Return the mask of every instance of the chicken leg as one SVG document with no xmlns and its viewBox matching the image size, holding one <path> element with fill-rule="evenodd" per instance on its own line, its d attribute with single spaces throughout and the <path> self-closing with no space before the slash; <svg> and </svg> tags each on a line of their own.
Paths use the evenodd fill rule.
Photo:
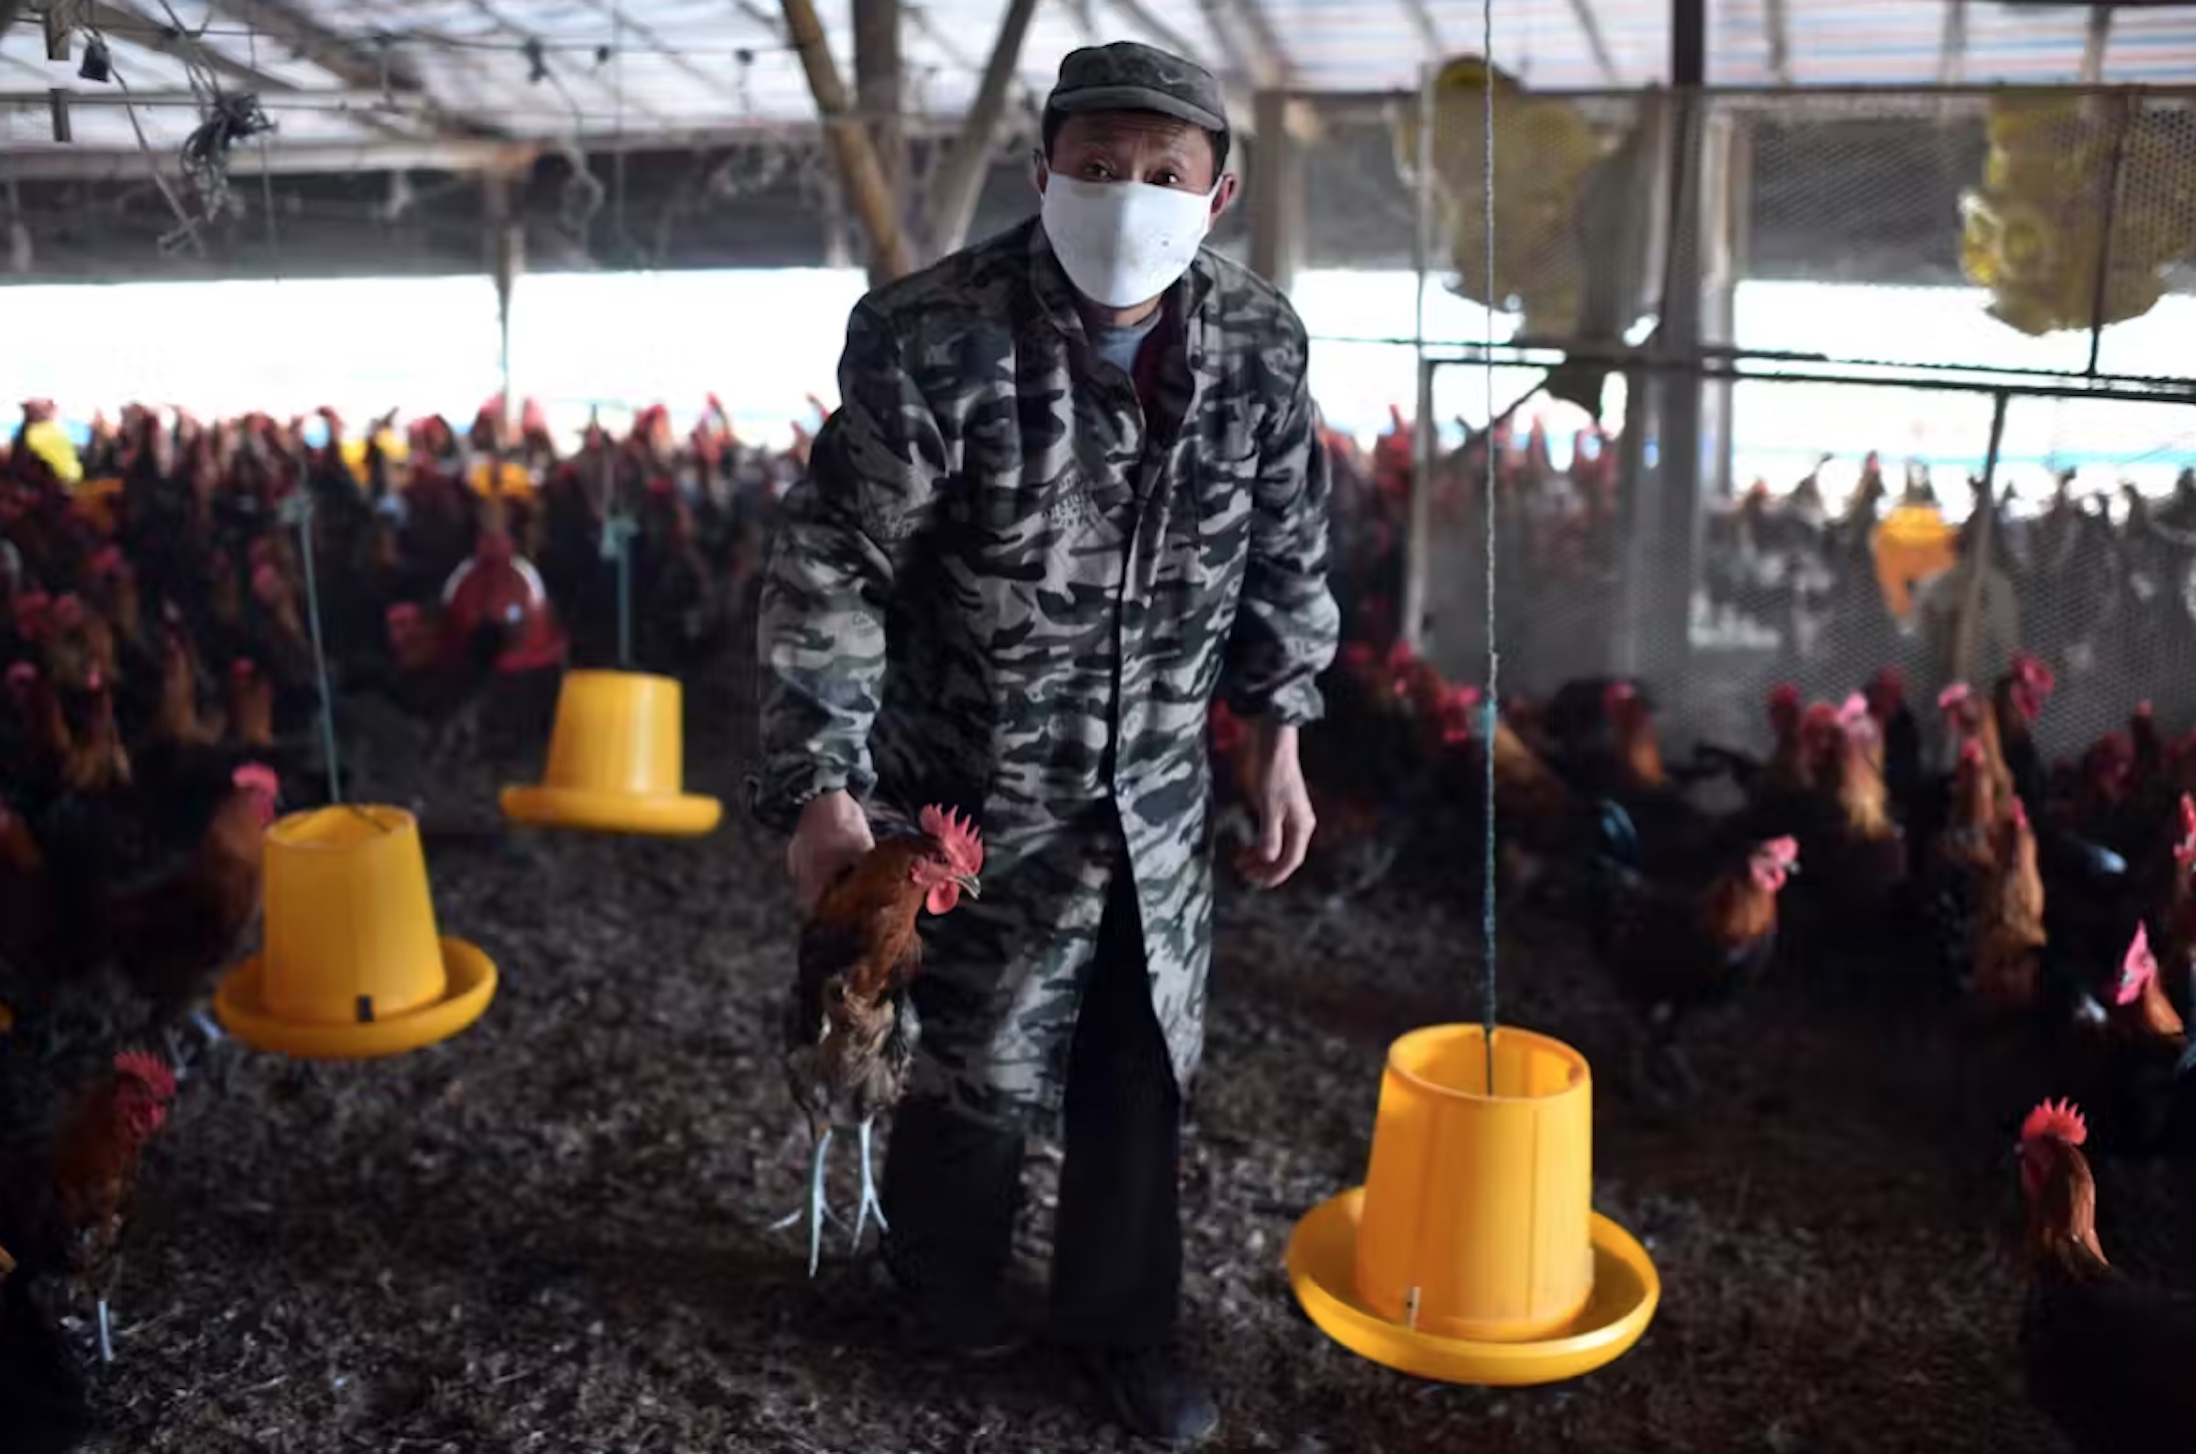
<svg viewBox="0 0 2196 1454">
<path fill-rule="evenodd" d="M 871 1154 L 874 1120 L 872 1116 L 863 1118 L 858 1129 L 860 1164 L 860 1198 L 851 1241 L 852 1249 L 858 1252 L 867 1221 L 873 1218 L 883 1233 L 890 1230 L 882 1209 L 873 1175 Z"/>
<path fill-rule="evenodd" d="M 811 1124 L 813 1144 L 810 1194 L 807 1206 L 795 1210 L 772 1225 L 771 1230 L 786 1230 L 806 1219 L 809 1226 L 809 1274 L 813 1279 L 819 1267 L 823 1221 L 832 1216 L 826 1202 L 826 1155 L 834 1132 L 829 1124 Z"/>
</svg>

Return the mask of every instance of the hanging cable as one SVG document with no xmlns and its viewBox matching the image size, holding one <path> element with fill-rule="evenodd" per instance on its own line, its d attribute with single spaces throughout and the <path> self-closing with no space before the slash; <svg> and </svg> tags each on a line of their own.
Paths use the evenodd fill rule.
<svg viewBox="0 0 2196 1454">
<path fill-rule="evenodd" d="M 1498 852 L 1495 800 L 1496 779 L 1494 741 L 1500 718 L 1496 575 L 1498 542 L 1494 456 L 1495 354 L 1491 346 L 1484 354 L 1485 399 L 1490 421 L 1482 437 L 1482 482 L 1487 660 L 1482 710 L 1484 825 L 1482 878 L 1483 1012 L 1487 1094 L 1496 1094 L 1494 1044 L 1498 1013 L 1497 915 L 1496 897 Z M 1487 75 L 1482 89 L 1484 166 L 1483 189 L 1485 339 L 1493 342 L 1495 322 L 1495 78 L 1493 60 L 1493 0 L 1481 0 L 1482 57 Z"/>
<path fill-rule="evenodd" d="M 343 797 L 331 675 L 326 654 L 318 589 L 313 525 L 314 505 L 309 457 L 298 460 L 299 472 L 293 491 L 282 506 L 296 529 L 304 579 L 309 637 L 313 655 L 327 786 L 330 803 L 341 804 Z M 283 278 L 278 218 L 271 168 L 267 160 L 267 130 L 256 133 L 261 162 L 262 200 L 270 265 L 278 286 Z M 249 39 L 249 62 L 256 71 L 258 64 L 256 32 Z"/>
</svg>

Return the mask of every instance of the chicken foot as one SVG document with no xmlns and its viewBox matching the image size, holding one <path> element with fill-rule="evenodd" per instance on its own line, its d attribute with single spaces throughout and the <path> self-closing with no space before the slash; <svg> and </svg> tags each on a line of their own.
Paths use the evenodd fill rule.
<svg viewBox="0 0 2196 1454">
<path fill-rule="evenodd" d="M 813 1143 L 810 1193 L 807 1205 L 794 1211 L 770 1226 L 773 1231 L 787 1230 L 806 1219 L 809 1227 L 809 1274 L 813 1279 L 819 1267 L 823 1223 L 827 1218 L 834 1220 L 826 1201 L 827 1153 L 834 1131 L 828 1124 L 812 1126 Z"/>
<path fill-rule="evenodd" d="M 851 1240 L 852 1249 L 858 1252 L 867 1221 L 873 1218 L 883 1233 L 890 1230 L 881 1206 L 873 1176 L 871 1151 L 874 1125 L 874 1116 L 862 1119 L 858 1129 L 861 1174 L 859 1203 Z"/>
</svg>

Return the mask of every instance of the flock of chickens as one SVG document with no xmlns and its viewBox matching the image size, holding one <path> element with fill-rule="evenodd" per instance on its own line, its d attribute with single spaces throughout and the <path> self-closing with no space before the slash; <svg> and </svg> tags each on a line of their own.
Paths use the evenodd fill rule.
<svg viewBox="0 0 2196 1454">
<path fill-rule="evenodd" d="M 386 419 L 353 444 L 332 412 L 284 425 L 262 415 L 218 425 L 132 406 L 77 452 L 60 437 L 49 404 L 33 402 L 0 464 L 0 1108 L 0 1446 L 65 1448 L 85 1424 L 84 1383 L 65 1328 L 80 1308 L 111 1358 L 108 1306 L 142 1147 L 162 1129 L 197 1038 L 220 1033 L 200 1008 L 259 915 L 262 835 L 279 810 L 326 800 L 317 737 L 316 634 L 344 699 L 386 698 L 441 749 L 476 739 L 483 714 L 574 659 L 608 662 L 617 648 L 617 555 L 629 552 L 633 659 L 668 671 L 716 655 L 746 607 L 781 479 L 800 465 L 737 442 L 717 407 L 681 442 L 655 408 L 622 441 L 593 428 L 578 453 L 562 459 L 532 410 L 508 438 L 496 399 L 462 436 L 438 417 L 421 421 L 400 441 Z"/>
<path fill-rule="evenodd" d="M 0 1295 L 0 1428 L 64 1443 L 83 1422 L 84 1390 L 67 1314 L 81 1307 L 111 1357 L 108 1305 L 141 1149 L 163 1129 L 208 992 L 258 915 L 261 836 L 279 809 L 320 802 L 325 768 L 313 741 L 320 640 L 338 692 L 387 698 L 442 743 L 471 741 L 486 708 L 572 661 L 609 662 L 629 636 L 633 663 L 670 671 L 715 659 L 748 616 L 779 488 L 804 462 L 742 446 L 714 406 L 685 441 L 652 409 L 620 440 L 596 428 L 566 457 L 529 409 L 512 431 L 496 399 L 461 433 L 436 417 L 398 440 L 388 419 L 349 441 L 338 418 L 212 424 L 133 407 L 66 460 L 52 448 L 51 408 L 33 403 L 0 472 Z M 1502 895 L 1570 910 L 1641 1022 L 1633 1088 L 1663 1103 L 1698 1092 L 1679 1037 L 1690 1012 L 1739 992 L 1780 960 L 1914 998 L 1923 984 L 2040 1070 L 2019 1156 L 2037 1293 L 2026 1325 L 2035 1397 L 2086 1449 L 2178 1447 L 2196 1438 L 2196 1402 L 2178 1372 L 2196 1342 L 2196 1305 L 2121 1277 L 2098 1246 L 2088 1154 L 2196 1156 L 2196 1053 L 2184 1028 L 2196 982 L 2196 734 L 2171 742 L 2146 703 L 2072 763 L 2046 768 L 2033 734 L 2057 684 L 2042 660 L 2024 655 L 1985 694 L 1955 685 L 1936 699 L 1931 732 L 1888 667 L 1843 701 L 1808 703 L 1791 687 L 1769 696 L 1765 754 L 1707 745 L 1667 763 L 1645 683 L 1589 677 L 1496 710 L 1409 651 L 1352 640 L 1328 675 L 1329 720 L 1305 736 L 1305 765 L 1321 827 L 1306 877 L 1336 905 L 1404 871 L 1438 875 L 1438 892 L 1476 891 L 1490 753 Z M 931 812 L 835 886 L 804 926 L 786 1069 L 816 1137 L 811 1229 L 821 1228 L 824 1154 L 834 1127 L 861 1133 L 867 1218 L 869 1129 L 898 1096 L 918 1030 L 905 1008 L 919 919 L 978 891 L 983 848 L 974 827 Z M 1223 821 L 1246 826 L 1244 725 L 1215 705 L 1211 736 Z M 1360 636 L 1386 640 L 1374 593 L 1354 602 Z M 1393 548 L 1341 534 L 1342 567 Z M 1720 814 L 1698 806 L 1710 782 L 1743 804 Z M 1398 464 L 1390 446 L 1369 462 L 1376 495 Z"/>
<path fill-rule="evenodd" d="M 2196 1348 L 2196 1297 L 2130 1282 L 2106 1261 L 2094 1228 L 2096 1193 L 2084 1153 L 2196 1159 L 2196 1043 L 2183 1028 L 2196 990 L 2196 731 L 2170 741 L 2147 702 L 2075 760 L 2047 769 L 2033 735 L 2057 683 L 2045 663 L 2023 654 L 1986 695 L 1955 683 L 1934 702 L 1945 764 L 1933 766 L 1900 672 L 1886 667 L 1844 701 L 1808 703 L 1789 685 L 1769 694 L 1765 756 L 1702 743 L 1684 762 L 1666 762 L 1646 690 L 1628 679 L 1574 680 L 1540 702 L 1516 699 L 1485 715 L 1477 688 L 1451 684 L 1406 648 L 1346 647 L 1329 686 L 1330 720 L 1304 744 L 1320 830 L 1309 872 L 1343 898 L 1407 864 L 1433 866 L 1447 895 L 1477 891 L 1485 754 L 1492 752 L 1501 895 L 1556 904 L 1586 925 L 1596 956 L 1641 1019 L 1631 1090 L 1665 1106 L 1700 1089 L 1677 1036 L 1689 1013 L 1739 993 L 1777 962 L 1844 990 L 1880 990 L 1908 1017 L 1934 997 L 1978 1035 L 2012 1053 L 2039 1108 L 2022 1124 L 2020 1161 L 2035 1282 L 2023 1342 L 2036 1400 L 2086 1450 L 2196 1448 L 2196 1391 L 2184 1371 Z M 1215 707 L 1214 751 L 1239 772 L 1243 725 Z M 1717 814 L 1696 805 L 1711 782 L 1742 805 Z M 1225 785 L 1239 812 L 1244 783 Z"/>
</svg>

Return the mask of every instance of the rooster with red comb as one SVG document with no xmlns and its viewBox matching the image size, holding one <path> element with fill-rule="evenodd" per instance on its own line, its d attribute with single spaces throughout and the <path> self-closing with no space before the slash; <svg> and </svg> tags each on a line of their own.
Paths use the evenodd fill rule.
<svg viewBox="0 0 2196 1454">
<path fill-rule="evenodd" d="M 861 1190 L 851 1237 L 857 1247 L 869 1217 L 886 1227 L 873 1176 L 871 1151 L 875 1120 L 900 1100 L 912 1065 L 920 1027 L 907 991 L 920 965 L 919 915 L 950 913 L 965 895 L 977 897 L 985 850 L 975 826 L 946 806 L 930 806 L 919 814 L 917 832 L 885 837 L 827 887 L 804 921 L 799 940 L 797 982 L 785 1016 L 785 1064 L 791 1095 L 808 1119 L 813 1149 L 809 1201 L 776 1225 L 781 1228 L 808 1221 L 810 1276 L 819 1266 L 822 1223 L 828 1215 L 826 1192 L 827 1151 L 835 1129 L 849 1126 L 859 1133 Z"/>
</svg>

